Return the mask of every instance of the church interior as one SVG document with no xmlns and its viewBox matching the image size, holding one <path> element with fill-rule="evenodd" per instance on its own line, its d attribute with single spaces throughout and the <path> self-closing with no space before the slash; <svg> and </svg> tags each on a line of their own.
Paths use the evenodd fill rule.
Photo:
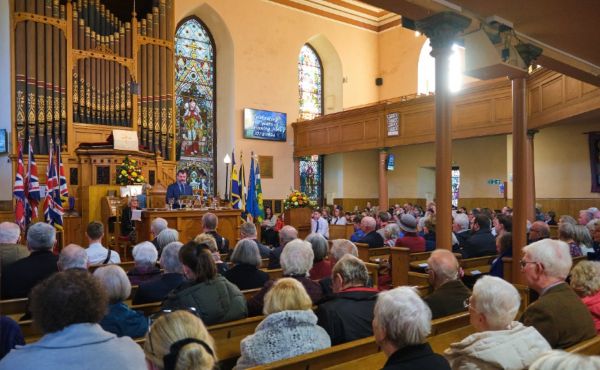
<svg viewBox="0 0 600 370">
<path fill-rule="evenodd" d="M 599 8 L 594 2 L 438 0 L 11 0 L 0 3 L 0 134 L 0 189 L 0 222 L 15 222 L 15 187 L 20 155 L 26 173 L 34 155 L 42 194 L 35 222 L 44 220 L 44 193 L 51 181 L 49 163 L 60 160 L 60 173 L 68 188 L 60 234 L 61 247 L 73 243 L 86 247 L 86 228 L 92 220 L 105 223 L 105 242 L 129 254 L 133 243 L 119 239 L 120 225 L 112 225 L 127 202 L 130 185 L 138 185 L 148 209 L 141 216 L 137 239 L 152 240 L 151 220 L 162 216 L 178 229 L 182 243 L 201 232 L 202 210 L 167 214 L 169 185 L 178 182 L 178 170 L 187 172 L 187 182 L 204 205 L 216 210 L 221 204 L 219 230 L 233 248 L 240 237 L 240 210 L 230 208 L 239 185 L 253 180 L 255 163 L 260 165 L 261 200 L 278 214 L 285 213 L 285 201 L 295 189 L 307 194 L 317 207 L 338 207 L 351 213 L 372 204 L 383 210 L 410 203 L 425 208 L 433 201 L 437 206 L 438 245 L 451 250 L 452 212 L 459 208 L 513 209 L 513 257 L 506 265 L 513 283 L 525 284 L 521 249 L 515 243 L 526 245 L 526 223 L 535 221 L 536 210 L 577 218 L 581 209 L 600 208 L 600 57 Z M 331 359 L 314 360 L 311 368 L 322 368 L 351 359 L 338 354 Z M 425 274 L 410 275 L 399 285 L 427 283 Z M 285 220 L 300 223 L 302 237 L 310 232 L 309 212 L 304 220 Z M 408 264 L 408 255 L 388 255 L 393 265 Z M 366 355 L 375 353 L 373 341 L 359 344 Z M 452 331 L 469 322 L 463 318 L 450 324 Z M 383 366 L 381 359 L 356 366 Z M 348 226 L 339 236 L 347 237 L 354 231 Z M 599 345 L 583 354 L 600 354 Z M 433 330 L 445 331 L 443 321 Z M 368 262 L 374 252 L 364 251 Z"/>
</svg>

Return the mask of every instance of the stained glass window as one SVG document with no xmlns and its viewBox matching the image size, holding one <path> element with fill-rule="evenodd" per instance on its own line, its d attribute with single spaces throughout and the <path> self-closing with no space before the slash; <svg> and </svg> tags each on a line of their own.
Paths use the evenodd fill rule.
<svg viewBox="0 0 600 370">
<path fill-rule="evenodd" d="M 459 167 L 453 167 L 451 174 L 452 197 L 452 204 L 453 206 L 458 207 L 459 192 L 460 184 L 460 171 Z"/>
<path fill-rule="evenodd" d="M 320 59 L 317 53 L 309 44 L 305 44 L 301 49 L 298 61 L 299 91 L 299 101 L 300 111 L 299 118 L 303 120 L 311 120 L 323 114 L 322 99 L 323 77 L 323 71 Z"/>
<path fill-rule="evenodd" d="M 207 193 L 212 195 L 216 189 L 215 180 L 215 154 L 216 140 L 214 136 L 215 120 L 215 48 L 211 34 L 198 18 L 190 18 L 182 23 L 177 29 L 175 37 L 175 91 L 177 130 L 177 169 L 188 169 L 188 180 L 193 189 L 202 189 Z"/>
<path fill-rule="evenodd" d="M 432 49 L 428 38 L 421 50 L 418 65 L 418 94 L 427 94 L 435 92 L 435 60 L 430 54 Z M 465 64 L 464 57 L 464 48 L 454 44 L 452 47 L 452 53 L 449 58 L 449 69 L 448 73 L 449 89 L 453 93 L 461 90 L 463 83 L 463 73 Z"/>
<path fill-rule="evenodd" d="M 323 164 L 322 156 L 315 155 L 310 157 L 302 157 L 299 162 L 300 172 L 300 190 L 308 195 L 310 199 L 317 202 L 317 204 L 322 205 L 323 184 L 322 180 Z"/>
</svg>

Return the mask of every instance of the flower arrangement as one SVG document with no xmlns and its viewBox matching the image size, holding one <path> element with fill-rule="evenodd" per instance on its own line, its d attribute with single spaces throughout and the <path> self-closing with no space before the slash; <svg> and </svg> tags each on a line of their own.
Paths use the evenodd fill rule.
<svg viewBox="0 0 600 370">
<path fill-rule="evenodd" d="M 131 185 L 137 185 L 145 183 L 145 179 L 142 173 L 141 168 L 135 159 L 130 159 L 127 155 L 124 160 L 117 168 L 117 184 L 122 186 Z"/>
<path fill-rule="evenodd" d="M 290 193 L 284 201 L 284 209 L 297 208 L 314 207 L 317 203 L 311 200 L 310 200 L 308 196 L 304 193 L 297 190 L 292 190 L 291 195 Z"/>
</svg>

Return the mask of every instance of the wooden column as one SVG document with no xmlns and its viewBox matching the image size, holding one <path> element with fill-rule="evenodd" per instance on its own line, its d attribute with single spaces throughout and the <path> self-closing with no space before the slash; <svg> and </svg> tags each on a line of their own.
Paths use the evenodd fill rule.
<svg viewBox="0 0 600 370">
<path fill-rule="evenodd" d="M 436 126 L 435 131 L 436 163 L 436 207 L 437 211 L 436 242 L 437 247 L 450 250 L 452 245 L 451 188 L 452 154 L 452 146 L 450 104 L 449 78 L 448 74 L 449 64 L 449 58 L 452 52 L 452 45 L 457 34 L 461 32 L 470 24 L 471 20 L 461 15 L 450 12 L 442 12 L 434 15 L 417 22 L 417 29 L 423 33 L 429 38 L 432 49 L 431 55 L 435 58 L 435 82 L 436 86 L 435 101 Z"/>
<path fill-rule="evenodd" d="M 389 208 L 388 188 L 387 169 L 386 163 L 387 157 L 387 149 L 380 149 L 379 154 L 379 209 L 383 211 Z"/>
<path fill-rule="evenodd" d="M 528 172 L 529 173 L 528 180 L 528 189 L 526 201 L 527 213 L 527 219 L 534 223 L 535 220 L 535 206 L 536 202 L 535 179 L 535 175 L 534 168 L 535 170 L 534 155 L 534 138 L 535 134 L 539 132 L 539 130 L 531 129 L 527 131 L 527 150 Z"/>
<path fill-rule="evenodd" d="M 522 257 L 522 248 L 527 244 L 526 235 L 526 229 L 528 206 L 528 194 L 530 187 L 532 174 L 530 174 L 530 163 L 529 165 L 526 113 L 526 80 L 524 77 L 512 78 L 513 120 L 513 232 L 512 283 L 525 284 L 523 275 L 521 274 L 520 261 Z"/>
</svg>

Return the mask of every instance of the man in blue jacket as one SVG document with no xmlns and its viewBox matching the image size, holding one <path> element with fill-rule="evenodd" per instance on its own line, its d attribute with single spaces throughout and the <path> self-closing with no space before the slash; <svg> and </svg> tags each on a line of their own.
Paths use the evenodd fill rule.
<svg viewBox="0 0 600 370">
<path fill-rule="evenodd" d="M 189 195 L 193 194 L 191 186 L 187 182 L 187 173 L 185 169 L 181 169 L 177 171 L 177 181 L 174 183 L 168 186 L 167 190 L 166 201 L 168 205 L 170 199 L 174 199 L 173 208 L 180 208 L 176 201 L 182 196 Z"/>
</svg>

